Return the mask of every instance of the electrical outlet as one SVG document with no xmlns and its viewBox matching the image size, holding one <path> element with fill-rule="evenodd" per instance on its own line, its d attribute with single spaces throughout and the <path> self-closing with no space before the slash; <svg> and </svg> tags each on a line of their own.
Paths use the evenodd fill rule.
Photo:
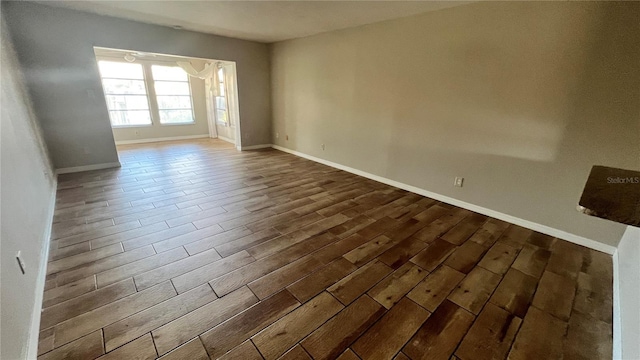
<svg viewBox="0 0 640 360">
<path fill-rule="evenodd" d="M 457 187 L 462 187 L 463 185 L 464 178 L 462 177 L 455 177 L 454 182 L 454 186 Z"/>
<path fill-rule="evenodd" d="M 323 144 L 321 145 L 323 152 L 325 149 L 325 144 Z"/>
<path fill-rule="evenodd" d="M 277 138 L 279 138 L 279 133 L 276 133 L 275 136 Z"/>
<path fill-rule="evenodd" d="M 21 255 L 21 251 L 18 251 L 16 254 L 16 259 L 18 263 L 18 265 L 23 275 L 24 273 L 25 275 L 26 267 L 25 262 L 22 260 Z"/>
</svg>

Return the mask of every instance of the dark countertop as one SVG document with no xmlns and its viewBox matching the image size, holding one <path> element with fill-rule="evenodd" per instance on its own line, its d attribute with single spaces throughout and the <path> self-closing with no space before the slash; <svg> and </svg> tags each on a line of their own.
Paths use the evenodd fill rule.
<svg viewBox="0 0 640 360">
<path fill-rule="evenodd" d="M 593 166 L 579 202 L 578 210 L 588 215 L 594 216 L 633 226 L 640 227 L 640 171 L 627 170 L 601 166 Z"/>
</svg>

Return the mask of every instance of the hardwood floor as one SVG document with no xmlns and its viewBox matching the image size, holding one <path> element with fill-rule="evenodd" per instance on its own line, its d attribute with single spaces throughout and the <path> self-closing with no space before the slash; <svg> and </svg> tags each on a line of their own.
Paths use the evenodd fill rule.
<svg viewBox="0 0 640 360">
<path fill-rule="evenodd" d="M 612 259 L 608 255 L 274 150 L 240 152 L 218 140 L 193 141 L 120 146 L 121 168 L 60 176 L 52 235 L 39 345 L 40 359 L 354 359 L 606 359 L 612 357 Z"/>
</svg>

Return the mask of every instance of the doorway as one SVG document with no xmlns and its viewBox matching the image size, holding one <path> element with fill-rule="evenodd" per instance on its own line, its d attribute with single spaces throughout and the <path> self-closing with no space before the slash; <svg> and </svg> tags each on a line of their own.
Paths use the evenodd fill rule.
<svg viewBox="0 0 640 360">
<path fill-rule="evenodd" d="M 207 107 L 215 113 L 209 116 L 209 128 L 215 130 L 217 138 L 231 143 L 240 148 L 236 141 L 239 137 L 238 123 L 239 123 L 237 96 L 237 87 L 235 63 L 226 63 L 219 66 L 213 76 L 205 81 L 205 85 L 211 95 L 209 98 L 211 103 Z"/>
<path fill-rule="evenodd" d="M 103 87 L 106 104 L 116 145 L 202 138 L 216 138 L 232 143 L 237 149 L 241 146 L 236 67 L 234 62 L 109 48 L 94 47 Z"/>
</svg>

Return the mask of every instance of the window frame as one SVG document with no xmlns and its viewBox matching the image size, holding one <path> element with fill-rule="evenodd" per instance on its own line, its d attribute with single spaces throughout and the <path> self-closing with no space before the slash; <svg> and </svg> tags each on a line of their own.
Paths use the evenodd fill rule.
<svg viewBox="0 0 640 360">
<path fill-rule="evenodd" d="M 138 59 L 133 63 L 140 65 L 143 70 L 143 79 L 133 79 L 113 78 L 107 77 L 106 79 L 132 80 L 143 81 L 146 94 L 126 94 L 131 95 L 145 96 L 149 107 L 147 110 L 150 115 L 151 123 L 139 125 L 135 124 L 125 125 L 113 125 L 111 118 L 107 97 L 114 94 L 107 94 L 105 88 L 102 75 L 98 69 L 98 73 L 102 88 L 106 107 L 111 127 L 115 129 L 138 128 L 146 128 L 160 126 L 183 126 L 196 125 L 197 123 L 191 78 L 188 74 L 186 81 L 172 80 L 159 80 L 157 81 L 180 82 L 186 82 L 188 87 L 191 110 L 192 122 L 170 123 L 162 123 L 160 119 L 160 110 L 157 97 L 155 90 L 155 80 L 153 77 L 151 66 L 156 65 L 170 67 L 180 67 L 165 62 L 142 59 Z M 109 56 L 96 56 L 96 63 L 99 67 L 98 63 L 101 61 L 130 64 L 130 63 L 123 59 Z M 162 96 L 188 96 L 186 95 L 159 95 Z M 128 111 L 126 110 L 112 110 L 115 111 Z M 167 111 L 173 109 L 163 109 Z M 189 109 L 179 109 L 183 111 Z"/>
<path fill-rule="evenodd" d="M 156 80 L 153 76 L 153 72 L 152 67 L 154 66 L 173 67 L 180 68 L 177 66 L 166 65 L 150 63 L 148 64 L 149 68 L 149 72 L 151 76 L 151 80 L 153 83 L 153 94 L 155 97 L 155 104 L 158 117 L 158 124 L 161 126 L 170 126 L 193 125 L 196 123 L 195 112 L 194 108 L 193 99 L 190 76 L 185 72 L 187 80 L 186 81 L 174 80 Z M 190 109 L 161 109 L 159 104 L 158 97 L 161 96 L 188 96 L 186 95 L 158 95 L 156 91 L 155 86 L 156 82 L 179 82 L 184 83 L 186 82 L 189 94 Z M 183 111 L 186 110 L 190 110 L 191 114 L 192 122 L 168 123 L 163 123 L 161 119 L 160 112 L 164 110 L 164 111 L 179 110 Z"/>
<path fill-rule="evenodd" d="M 218 71 L 222 70 L 223 77 L 217 76 L 218 82 L 219 83 L 215 85 L 218 87 L 222 84 L 224 91 L 224 96 L 214 96 L 215 120 L 216 124 L 227 127 L 231 127 L 231 121 L 229 107 L 228 91 L 226 75 L 226 71 L 223 67 L 215 70 Z M 226 122 L 219 120 L 218 111 L 220 111 L 217 102 L 217 98 L 223 98 L 225 103 L 225 107 L 224 111 L 226 114 L 228 121 Z"/>
<path fill-rule="evenodd" d="M 127 128 L 150 127 L 154 126 L 153 107 L 150 100 L 148 83 L 145 68 L 145 64 L 139 63 L 134 65 L 140 65 L 142 72 L 142 79 L 107 77 L 102 76 L 99 67 L 99 63 L 102 61 L 107 62 L 118 63 L 133 64 L 125 61 L 119 61 L 119 59 L 113 59 L 101 58 L 97 59 L 98 71 L 100 75 L 100 81 L 103 89 L 103 93 L 111 127 L 114 128 Z M 105 79 L 110 80 L 127 80 L 142 81 L 145 89 L 145 94 L 107 94 L 104 82 Z M 145 96 L 148 107 L 147 109 L 123 110 L 113 110 L 109 109 L 109 103 L 107 100 L 108 96 Z M 111 118 L 111 112 L 144 111 L 146 110 L 149 114 L 150 124 L 136 124 L 114 125 Z"/>
</svg>

